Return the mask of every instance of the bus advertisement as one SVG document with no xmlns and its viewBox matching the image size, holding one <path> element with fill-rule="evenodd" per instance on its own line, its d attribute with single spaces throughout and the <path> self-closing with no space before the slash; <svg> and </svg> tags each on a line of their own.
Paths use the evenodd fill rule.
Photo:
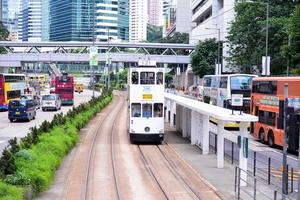
<svg viewBox="0 0 300 200">
<path fill-rule="evenodd" d="M 300 98 L 300 92 L 299 88 L 300 82 L 300 77 L 262 77 L 253 79 L 252 85 L 251 102 L 251 114 L 259 117 L 258 122 L 252 123 L 251 126 L 251 132 L 255 138 L 259 140 L 264 143 L 266 143 L 270 146 L 278 145 L 279 146 L 283 146 L 284 127 L 284 86 L 287 82 L 288 86 L 288 95 L 289 101 L 287 110 L 289 117 L 287 124 L 289 127 L 287 134 L 288 134 L 288 148 L 291 150 L 298 150 L 299 142 L 299 126 L 298 128 L 299 116 L 298 110 L 299 104 L 294 100 Z"/>
<path fill-rule="evenodd" d="M 0 109 L 3 110 L 7 110 L 8 108 L 9 99 L 10 100 L 21 98 L 19 97 L 24 94 L 26 90 L 25 75 L 21 74 L 0 74 Z"/>
<path fill-rule="evenodd" d="M 203 86 L 200 90 L 199 99 L 204 102 L 210 104 L 229 109 L 232 109 L 231 100 L 232 94 L 243 94 L 243 106 L 242 108 L 245 113 L 250 113 L 250 105 L 251 83 L 253 78 L 257 77 L 256 75 L 244 74 L 231 74 L 229 75 L 207 75 L 203 77 Z M 239 129 L 239 124 L 232 122 L 228 122 L 224 124 L 226 129 Z M 218 123 L 214 118 L 209 119 L 214 123 Z"/>
<path fill-rule="evenodd" d="M 74 103 L 74 81 L 73 77 L 68 75 L 69 74 L 64 74 L 61 76 L 57 76 L 55 80 L 55 93 L 59 95 L 60 95 L 62 101 L 62 105 L 73 105 Z"/>
</svg>

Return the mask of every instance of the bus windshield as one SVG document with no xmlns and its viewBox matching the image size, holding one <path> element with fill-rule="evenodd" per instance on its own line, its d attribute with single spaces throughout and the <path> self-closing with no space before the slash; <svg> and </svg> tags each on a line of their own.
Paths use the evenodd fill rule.
<svg viewBox="0 0 300 200">
<path fill-rule="evenodd" d="M 251 82 L 253 77 L 251 76 L 232 76 L 230 80 L 231 90 L 250 90 L 251 88 Z"/>
</svg>

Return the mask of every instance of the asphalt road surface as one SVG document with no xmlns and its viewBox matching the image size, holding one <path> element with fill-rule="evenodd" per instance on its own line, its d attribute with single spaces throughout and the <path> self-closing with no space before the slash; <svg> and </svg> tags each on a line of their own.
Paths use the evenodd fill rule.
<svg viewBox="0 0 300 200">
<path fill-rule="evenodd" d="M 73 107 L 71 106 L 62 106 L 61 110 L 59 111 L 48 111 L 44 112 L 40 109 L 37 110 L 37 112 L 36 119 L 29 122 L 17 122 L 11 123 L 8 118 L 8 114 L 7 111 L 3 112 L 0 112 L 0 151 L 2 152 L 3 149 L 7 146 L 8 142 L 8 140 L 12 138 L 17 137 L 18 139 L 26 136 L 30 129 L 30 127 L 38 126 L 45 120 L 51 121 L 54 115 L 61 112 L 65 113 L 69 112 L 67 111 Z M 74 93 L 74 100 L 75 106 L 79 105 L 80 103 L 89 101 L 91 99 L 92 95 L 92 91 L 88 90 L 84 90 L 84 92 L 79 94 L 80 93 Z M 41 94 L 45 94 L 49 93 L 49 91 L 45 91 Z M 98 92 L 95 92 L 96 97 L 97 96 L 101 94 Z"/>
</svg>

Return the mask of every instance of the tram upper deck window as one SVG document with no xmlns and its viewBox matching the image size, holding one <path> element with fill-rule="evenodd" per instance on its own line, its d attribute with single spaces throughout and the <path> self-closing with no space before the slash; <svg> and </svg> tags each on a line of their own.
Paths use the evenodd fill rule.
<svg viewBox="0 0 300 200">
<path fill-rule="evenodd" d="M 141 72 L 140 79 L 141 77 L 140 82 L 140 84 L 151 85 L 151 84 L 155 84 L 155 73 L 153 72 Z"/>
<path fill-rule="evenodd" d="M 131 106 L 132 112 L 131 110 L 132 116 L 133 117 L 141 117 L 141 104 L 139 103 L 132 103 Z"/>
<path fill-rule="evenodd" d="M 154 103 L 154 117 L 163 117 L 163 104 L 161 103 Z"/>
<path fill-rule="evenodd" d="M 138 72 L 132 72 L 132 77 L 131 75 L 132 83 L 133 84 L 138 84 L 139 76 Z"/>
<path fill-rule="evenodd" d="M 142 108 L 143 110 L 143 117 L 146 118 L 151 118 L 152 116 L 152 104 L 143 104 Z"/>
<path fill-rule="evenodd" d="M 162 85 L 163 83 L 163 73 L 162 72 L 158 72 L 157 74 L 156 81 L 157 79 L 156 84 L 158 85 Z"/>
</svg>

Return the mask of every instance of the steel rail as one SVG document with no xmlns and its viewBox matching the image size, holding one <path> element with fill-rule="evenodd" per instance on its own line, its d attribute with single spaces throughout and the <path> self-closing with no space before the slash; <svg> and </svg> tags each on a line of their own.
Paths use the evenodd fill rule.
<svg viewBox="0 0 300 200">
<path fill-rule="evenodd" d="M 146 158 L 145 155 L 141 149 L 140 145 L 137 145 L 137 147 L 141 156 L 141 158 L 145 167 L 150 175 L 157 184 L 165 199 L 168 200 L 169 200 L 167 193 L 165 192 L 163 188 L 154 174 L 154 173 L 150 166 L 149 167 L 149 163 L 148 163 Z"/>
<path fill-rule="evenodd" d="M 168 168 L 169 168 L 171 172 L 174 176 L 175 177 L 183 182 L 195 196 L 199 199 L 201 199 L 201 198 L 197 193 L 187 182 L 182 176 L 181 173 L 180 175 L 176 169 L 175 171 L 176 167 L 176 166 L 173 161 L 170 160 L 167 156 L 162 150 L 159 145 L 156 145 L 156 146 L 159 150 L 162 155 L 169 165 Z M 167 145 L 169 145 L 166 142 L 164 143 Z M 172 167 L 174 168 L 171 168 Z"/>
<path fill-rule="evenodd" d="M 99 135 L 100 131 L 103 126 L 104 122 L 106 122 L 108 120 L 108 116 L 113 112 L 108 112 L 105 116 L 104 120 L 102 122 L 98 127 L 96 133 L 93 138 L 92 141 L 92 143 L 89 150 L 87 166 L 86 170 L 86 174 L 84 187 L 83 192 L 82 199 L 87 200 L 88 200 L 88 192 L 89 182 L 90 172 L 92 156 L 94 152 L 94 148 L 96 140 Z M 121 106 L 119 110 L 122 109 L 122 106 Z"/>
</svg>

